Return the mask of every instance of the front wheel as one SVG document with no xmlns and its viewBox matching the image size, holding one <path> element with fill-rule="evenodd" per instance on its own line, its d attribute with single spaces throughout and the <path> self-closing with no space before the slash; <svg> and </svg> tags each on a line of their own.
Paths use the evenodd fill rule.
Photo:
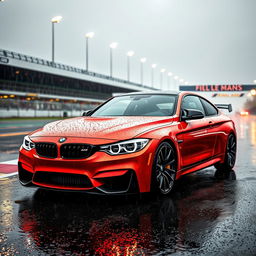
<svg viewBox="0 0 256 256">
<path fill-rule="evenodd" d="M 156 152 L 152 171 L 152 190 L 153 190 L 165 195 L 170 193 L 172 190 L 175 181 L 177 164 L 175 152 L 172 146 L 167 142 L 162 142 L 159 146 Z"/>
<path fill-rule="evenodd" d="M 228 171 L 232 170 L 235 164 L 236 158 L 236 148 L 237 150 L 236 138 L 234 134 L 230 134 L 228 138 L 226 150 L 224 163 L 218 163 L 215 165 L 216 169 L 224 171 Z"/>
</svg>

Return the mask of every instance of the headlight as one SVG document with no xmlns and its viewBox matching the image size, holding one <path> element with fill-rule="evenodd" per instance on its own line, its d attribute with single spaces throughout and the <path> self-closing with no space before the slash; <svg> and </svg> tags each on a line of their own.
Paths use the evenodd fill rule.
<svg viewBox="0 0 256 256">
<path fill-rule="evenodd" d="M 117 143 L 105 145 L 100 146 L 100 151 L 103 151 L 111 155 L 116 155 L 132 153 L 142 150 L 148 143 L 149 141 L 149 139 L 131 139 L 133 140 L 129 140 Z"/>
<path fill-rule="evenodd" d="M 31 150 L 31 149 L 35 148 L 35 144 L 30 140 L 29 136 L 25 136 L 23 140 L 23 142 L 22 147 L 27 150 Z"/>
</svg>

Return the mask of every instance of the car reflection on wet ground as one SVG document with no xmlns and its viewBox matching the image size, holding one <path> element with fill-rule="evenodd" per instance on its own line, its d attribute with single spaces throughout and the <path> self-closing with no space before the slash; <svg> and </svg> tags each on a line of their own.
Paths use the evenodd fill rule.
<svg viewBox="0 0 256 256">
<path fill-rule="evenodd" d="M 184 176 L 177 182 L 173 195 L 168 197 L 148 195 L 140 196 L 114 196 L 110 197 L 89 195 L 73 192 L 60 192 L 21 187 L 16 177 L 0 180 L 0 249 L 3 255 L 146 255 L 187 255 L 191 254 L 206 255 L 256 255 L 256 118 L 238 118 L 236 122 L 238 130 L 238 157 L 235 169 L 224 174 L 211 167 L 202 171 Z"/>
</svg>

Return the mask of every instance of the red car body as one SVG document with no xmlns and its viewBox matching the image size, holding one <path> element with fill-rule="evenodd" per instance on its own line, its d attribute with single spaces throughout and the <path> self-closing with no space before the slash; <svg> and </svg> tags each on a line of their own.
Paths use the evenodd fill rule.
<svg viewBox="0 0 256 256">
<path fill-rule="evenodd" d="M 34 185 L 46 188 L 68 190 L 75 190 L 91 192 L 97 192 L 109 194 L 114 193 L 127 193 L 133 189 L 143 193 L 151 190 L 153 164 L 156 151 L 161 142 L 166 141 L 171 144 L 177 154 L 177 171 L 175 179 L 179 179 L 182 175 L 196 171 L 215 164 L 224 163 L 228 137 L 231 133 L 236 135 L 235 127 L 233 121 L 217 109 L 217 115 L 209 116 L 200 119 L 188 121 L 181 120 L 181 106 L 183 98 L 189 95 L 198 95 L 186 92 L 177 93 L 177 98 L 175 110 L 173 116 L 134 116 L 102 117 L 84 116 L 53 122 L 29 134 L 29 138 L 34 144 L 45 143 L 40 145 L 46 153 L 56 149 L 55 157 L 46 157 L 39 154 L 37 148 L 27 150 L 21 145 L 19 159 L 19 172 L 20 180 L 23 185 Z M 144 138 L 149 139 L 148 144 L 138 152 L 113 156 L 97 150 L 97 146 L 127 140 L 136 138 Z M 66 149 L 71 150 L 81 144 L 92 145 L 92 151 L 86 158 L 76 159 L 62 157 L 61 146 L 66 145 Z M 61 138 L 66 141 L 60 143 Z"/>
</svg>

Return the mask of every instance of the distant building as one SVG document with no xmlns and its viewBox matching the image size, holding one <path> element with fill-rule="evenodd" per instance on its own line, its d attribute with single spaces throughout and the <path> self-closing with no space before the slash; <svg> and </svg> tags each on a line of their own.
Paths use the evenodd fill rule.
<svg viewBox="0 0 256 256">
<path fill-rule="evenodd" d="M 22 54 L 0 49 L 0 95 L 1 101 L 0 106 L 1 112 L 0 117 L 19 116 L 61 116 L 64 114 L 70 116 L 80 115 L 84 110 L 93 108 L 113 95 L 113 94 L 147 90 L 153 90 L 149 87 L 143 87 L 139 84 L 133 83 L 122 79 L 114 78 L 104 75 L 92 72 L 86 72 L 85 70 L 71 66 L 58 63 L 53 63 L 50 61 L 29 56 Z"/>
</svg>

